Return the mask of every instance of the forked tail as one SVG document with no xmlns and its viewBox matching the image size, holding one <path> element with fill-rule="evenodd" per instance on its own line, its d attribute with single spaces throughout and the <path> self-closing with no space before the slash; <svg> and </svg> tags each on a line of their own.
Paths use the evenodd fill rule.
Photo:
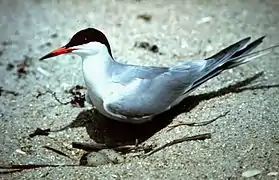
<svg viewBox="0 0 279 180">
<path fill-rule="evenodd" d="M 279 44 L 254 52 L 250 52 L 253 50 L 260 44 L 261 44 L 264 38 L 264 35 L 256 40 L 247 45 L 246 45 L 250 39 L 250 37 L 244 39 L 224 49 L 212 56 L 204 60 L 208 61 L 204 70 L 204 74 L 202 77 L 195 81 L 191 89 L 192 90 L 208 80 L 218 75 L 219 74 L 223 71 L 227 69 L 233 68 L 250 61 L 254 59 L 270 53 L 276 48 L 279 47 Z"/>
</svg>

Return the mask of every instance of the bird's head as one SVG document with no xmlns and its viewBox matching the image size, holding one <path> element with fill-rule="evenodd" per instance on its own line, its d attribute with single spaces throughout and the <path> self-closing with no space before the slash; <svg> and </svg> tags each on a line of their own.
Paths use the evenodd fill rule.
<svg viewBox="0 0 279 180">
<path fill-rule="evenodd" d="M 58 48 L 52 51 L 39 59 L 42 60 L 56 56 L 70 53 L 82 56 L 91 55 L 95 54 L 93 53 L 98 53 L 101 47 L 106 46 L 107 50 L 111 57 L 112 57 L 112 55 L 109 43 L 105 35 L 100 31 L 94 28 L 87 28 L 76 33 L 66 45 Z"/>
</svg>

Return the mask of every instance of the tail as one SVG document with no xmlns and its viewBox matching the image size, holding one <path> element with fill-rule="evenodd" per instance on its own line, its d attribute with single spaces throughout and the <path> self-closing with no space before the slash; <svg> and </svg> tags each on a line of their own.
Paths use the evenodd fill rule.
<svg viewBox="0 0 279 180">
<path fill-rule="evenodd" d="M 207 63 L 205 68 L 204 69 L 204 74 L 202 77 L 195 81 L 191 89 L 194 89 L 203 83 L 212 78 L 218 75 L 223 71 L 228 69 L 233 68 L 250 61 L 254 59 L 270 53 L 276 48 L 279 47 L 279 44 L 254 52 L 250 52 L 252 51 L 260 44 L 261 44 L 265 36 L 262 36 L 256 40 L 247 45 L 247 44 L 250 39 L 250 37 L 244 39 L 222 50 L 216 54 L 206 59 Z"/>
</svg>

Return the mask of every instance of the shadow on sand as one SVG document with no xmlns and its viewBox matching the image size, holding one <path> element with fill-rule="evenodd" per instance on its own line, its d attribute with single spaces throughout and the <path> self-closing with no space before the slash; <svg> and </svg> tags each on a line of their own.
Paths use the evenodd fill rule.
<svg viewBox="0 0 279 180">
<path fill-rule="evenodd" d="M 178 115 L 182 113 L 188 112 L 195 107 L 201 102 L 213 98 L 222 96 L 231 93 L 239 93 L 247 90 L 266 89 L 272 88 L 279 87 L 279 84 L 271 85 L 251 85 L 251 83 L 263 75 L 263 71 L 253 76 L 237 83 L 221 89 L 217 91 L 196 95 L 189 96 L 182 101 L 181 103 L 170 110 L 163 113 L 157 116 L 151 121 L 141 124 L 134 124 L 124 123 L 109 119 L 101 114 L 95 110 L 87 110 L 80 112 L 74 121 L 69 125 L 61 129 L 80 127 L 86 127 L 87 132 L 91 138 L 97 143 L 106 144 L 107 146 L 130 145 L 134 145 L 136 141 L 139 143 L 143 142 L 156 133 L 171 123 L 174 118 Z M 250 84 L 249 87 L 246 86 Z"/>
</svg>

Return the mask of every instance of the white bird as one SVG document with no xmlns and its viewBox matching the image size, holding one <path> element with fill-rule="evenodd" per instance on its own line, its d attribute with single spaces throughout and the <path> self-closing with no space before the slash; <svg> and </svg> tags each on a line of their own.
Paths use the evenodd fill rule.
<svg viewBox="0 0 279 180">
<path fill-rule="evenodd" d="M 251 53 L 263 40 L 264 36 L 248 44 L 250 37 L 246 38 L 227 47 L 211 57 L 201 60 L 195 60 L 187 61 L 182 64 L 171 67 L 160 67 L 142 66 L 123 64 L 116 61 L 113 57 L 109 43 L 105 35 L 100 31 L 94 28 L 87 28 L 76 33 L 66 45 L 57 49 L 42 57 L 40 60 L 67 53 L 78 55 L 82 58 L 82 69 L 87 91 L 86 100 L 104 115 L 115 120 L 131 123 L 142 123 L 152 119 L 156 115 L 168 110 L 179 103 L 189 95 L 189 93 L 208 80 L 218 75 L 223 71 L 238 66 L 267 53 L 279 45 L 274 46 L 252 53 Z"/>
</svg>

